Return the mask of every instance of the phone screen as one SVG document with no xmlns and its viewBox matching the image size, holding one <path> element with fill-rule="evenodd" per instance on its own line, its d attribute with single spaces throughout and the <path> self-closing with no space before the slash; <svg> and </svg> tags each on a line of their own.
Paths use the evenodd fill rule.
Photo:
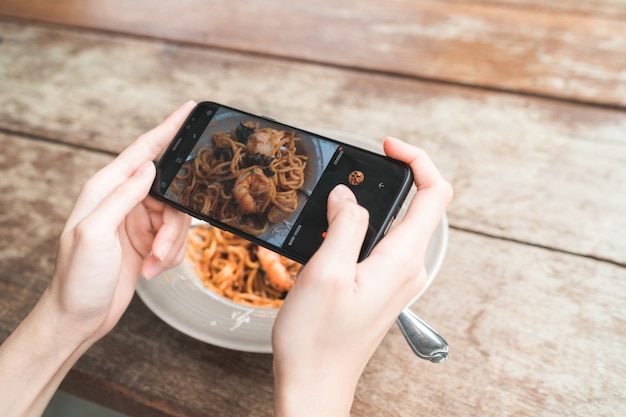
<svg viewBox="0 0 626 417">
<path fill-rule="evenodd" d="M 383 156 L 236 109 L 210 102 L 199 103 L 190 115 L 157 165 L 157 176 L 151 194 L 196 217 L 240 235 L 304 264 L 323 242 L 328 225 L 326 213 L 327 196 L 337 184 L 345 184 L 353 191 L 360 205 L 364 206 L 370 212 L 370 223 L 360 257 L 364 258 L 387 230 L 405 198 L 412 183 L 412 176 L 407 165 Z"/>
</svg>

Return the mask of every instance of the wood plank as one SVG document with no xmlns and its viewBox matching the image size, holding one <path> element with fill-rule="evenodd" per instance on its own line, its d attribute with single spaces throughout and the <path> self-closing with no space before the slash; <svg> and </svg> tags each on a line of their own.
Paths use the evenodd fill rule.
<svg viewBox="0 0 626 417">
<path fill-rule="evenodd" d="M 572 14 L 585 14 L 600 17 L 600 16 L 615 20 L 619 20 L 626 17 L 626 1 L 622 0 L 562 0 L 551 2 L 547 2 L 543 0 L 475 0 L 471 1 L 465 0 L 437 0 L 439 1 L 449 3 L 493 5 L 533 10 L 539 12 L 563 13 Z"/>
<path fill-rule="evenodd" d="M 626 311 L 622 307 L 626 299 L 625 268 L 574 256 L 453 231 L 447 257 L 439 276 L 413 309 L 443 335 L 450 344 L 450 360 L 438 366 L 414 360 L 401 343 L 398 329 L 393 328 L 368 366 L 357 392 L 354 414 L 390 416 L 440 415 L 453 416 L 562 416 L 563 412 L 575 416 L 611 416 L 623 414 L 626 395 L 622 387 L 626 376 L 626 361 L 623 356 L 626 346 Z"/>
<path fill-rule="evenodd" d="M 0 292 L 1 296 L 0 309 L 2 332 L 0 339 L 4 339 L 10 330 L 17 325 L 36 302 L 53 272 L 58 238 L 82 183 L 110 160 L 110 156 L 76 150 L 67 146 L 55 146 L 0 133 L 0 196 Z"/>
<path fill-rule="evenodd" d="M 392 329 L 366 368 L 357 390 L 353 416 L 414 416 L 417 409 L 424 415 L 478 416 L 525 415 L 559 416 L 566 409 L 571 416 L 606 416 L 619 414 L 626 399 L 622 384 L 626 375 L 626 311 L 622 307 L 626 301 L 625 268 L 608 263 L 453 230 L 446 260 L 436 281 L 413 309 L 446 337 L 451 347 L 451 359 L 437 366 L 414 358 L 396 327 Z M 204 344 L 171 329 L 154 315 L 136 298 L 114 331 L 88 351 L 66 379 L 64 388 L 133 415 L 190 416 L 272 416 L 272 356 L 229 351 Z M 3 195 L 12 197 L 1 201 L 0 285 L 4 296 L 0 308 L 0 340 L 4 340 L 36 301 L 52 273 L 57 237 L 81 180 L 111 158 L 106 155 L 0 134 Z"/>
<path fill-rule="evenodd" d="M 236 50 L 399 74 L 415 77 L 619 106 L 626 106 L 626 55 L 622 53 L 626 46 L 626 27 L 623 23 L 624 3 L 610 2 L 606 7 L 613 16 L 591 14 L 592 7 L 588 5 L 586 13 L 571 12 L 571 8 L 534 9 L 490 2 L 405 1 L 401 0 L 360 2 L 358 8 L 351 3 L 326 0 L 320 2 L 267 0 L 263 2 L 248 1 L 234 5 L 198 0 L 161 1 L 156 5 L 148 0 L 129 2 L 121 0 L 105 0 L 97 2 L 77 2 L 70 0 L 43 3 L 36 0 L 5 0 L 0 8 L 0 15 L 17 17 L 159 38 Z"/>
<path fill-rule="evenodd" d="M 626 263 L 626 242 L 616 230 L 626 230 L 626 196 L 618 192 L 626 181 L 626 116 L 624 112 L 440 85 L 390 77 L 175 45 L 30 25 L 4 22 L 0 28 L 5 37 L 0 56 L 0 68 L 5 68 L 5 76 L 0 77 L 0 128 L 113 152 L 117 152 L 189 98 L 215 100 L 303 127 L 333 129 L 353 133 L 377 143 L 387 135 L 394 135 L 427 149 L 457 190 L 448 214 L 454 227 Z"/>
</svg>

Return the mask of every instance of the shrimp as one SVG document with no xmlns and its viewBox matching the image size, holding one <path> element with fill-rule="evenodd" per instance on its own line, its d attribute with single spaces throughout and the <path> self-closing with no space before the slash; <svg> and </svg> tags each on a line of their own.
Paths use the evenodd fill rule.
<svg viewBox="0 0 626 417">
<path fill-rule="evenodd" d="M 233 188 L 233 195 L 238 205 L 240 212 L 246 214 L 255 214 L 262 213 L 266 210 L 272 199 L 275 193 L 275 185 L 263 172 L 260 168 L 254 168 L 238 176 Z"/>
<path fill-rule="evenodd" d="M 295 282 L 297 272 L 289 272 L 286 266 L 282 263 L 280 255 L 263 247 L 258 246 L 257 257 L 261 266 L 265 272 L 269 285 L 278 291 L 285 292 L 290 290 Z"/>
<path fill-rule="evenodd" d="M 259 153 L 271 157 L 273 156 L 273 150 L 275 145 L 276 140 L 272 134 L 273 130 L 262 129 L 256 132 L 249 136 L 246 147 L 247 147 L 247 152 L 252 155 Z"/>
</svg>

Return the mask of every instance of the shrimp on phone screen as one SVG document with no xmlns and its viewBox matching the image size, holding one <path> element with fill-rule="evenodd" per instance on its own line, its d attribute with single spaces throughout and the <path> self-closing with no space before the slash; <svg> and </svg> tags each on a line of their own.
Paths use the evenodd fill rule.
<svg viewBox="0 0 626 417">
<path fill-rule="evenodd" d="M 284 292 L 289 291 L 295 282 L 299 264 L 263 247 L 258 246 L 257 257 L 261 266 L 265 272 L 267 280 L 270 286 L 279 291 Z"/>
<path fill-rule="evenodd" d="M 280 140 L 280 138 L 276 136 L 276 130 L 266 128 L 258 131 L 249 136 L 246 147 L 249 154 L 252 155 L 259 153 L 269 157 L 273 157 L 274 149 L 277 144 Z"/>
<path fill-rule="evenodd" d="M 254 168 L 238 176 L 232 189 L 234 198 L 237 202 L 240 212 L 246 214 L 255 214 L 262 213 L 266 210 L 275 194 L 276 190 L 274 183 L 264 173 L 262 169 Z"/>
</svg>

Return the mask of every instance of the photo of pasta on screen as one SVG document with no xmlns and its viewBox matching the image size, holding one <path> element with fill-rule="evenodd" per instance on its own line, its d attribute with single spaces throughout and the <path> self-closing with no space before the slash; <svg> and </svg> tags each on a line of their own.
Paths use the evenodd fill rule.
<svg viewBox="0 0 626 417">
<path fill-rule="evenodd" d="M 233 234 L 208 225 L 201 225 L 190 228 L 187 249 L 187 258 L 193 262 L 193 267 L 203 286 L 219 295 L 238 303 L 257 307 L 276 308 L 281 306 L 286 295 L 293 285 L 300 269 L 301 264 L 280 255 Z"/>
<path fill-rule="evenodd" d="M 171 185 L 171 191 L 182 205 L 188 206 L 199 212 L 252 235 L 259 235 L 265 232 L 269 225 L 278 223 L 288 218 L 298 207 L 298 190 L 304 185 L 307 156 L 298 152 L 296 146 L 300 139 L 294 131 L 278 130 L 268 127 L 259 129 L 258 124 L 245 121 L 229 132 L 217 132 L 212 135 L 212 147 L 205 147 L 199 150 L 194 158 L 185 163 Z"/>
</svg>

